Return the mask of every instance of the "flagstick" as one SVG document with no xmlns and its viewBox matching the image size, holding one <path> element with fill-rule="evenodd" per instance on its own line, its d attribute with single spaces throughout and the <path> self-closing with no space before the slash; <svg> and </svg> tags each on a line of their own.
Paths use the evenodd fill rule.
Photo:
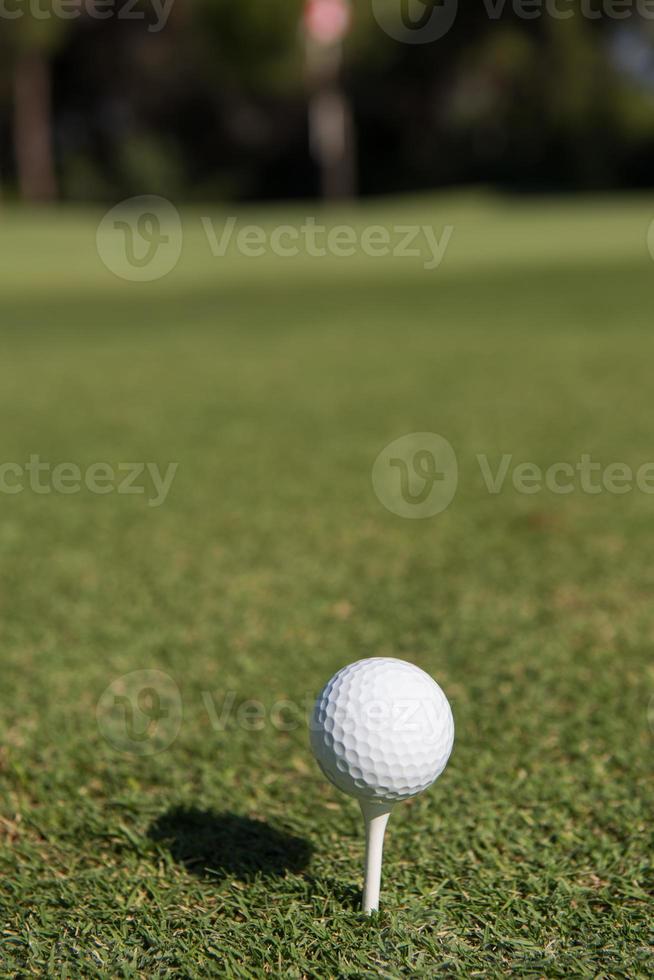
<svg viewBox="0 0 654 980">
<path fill-rule="evenodd" d="M 393 807 L 392 803 L 381 803 L 365 800 L 360 800 L 360 805 L 365 822 L 366 844 L 364 889 L 362 906 L 364 913 L 368 915 L 377 910 L 379 906 L 384 838 L 389 817 Z"/>
<path fill-rule="evenodd" d="M 309 88 L 309 121 L 311 152 L 320 169 L 323 198 L 334 199 L 354 197 L 356 192 L 356 156 L 354 126 L 351 109 L 340 79 L 343 56 L 343 46 L 341 42 L 322 44 L 306 35 L 306 59 Z"/>
</svg>

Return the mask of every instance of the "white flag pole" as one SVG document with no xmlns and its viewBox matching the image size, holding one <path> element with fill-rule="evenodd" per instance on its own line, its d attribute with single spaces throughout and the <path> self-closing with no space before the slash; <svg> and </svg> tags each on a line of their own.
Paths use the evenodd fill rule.
<svg viewBox="0 0 654 980">
<path fill-rule="evenodd" d="M 342 85 L 343 41 L 350 24 L 349 0 L 308 0 L 305 10 L 304 30 L 309 97 L 309 128 L 311 152 L 320 169 L 322 195 L 329 200 L 356 196 L 356 175 L 354 126 L 350 105 Z"/>
</svg>

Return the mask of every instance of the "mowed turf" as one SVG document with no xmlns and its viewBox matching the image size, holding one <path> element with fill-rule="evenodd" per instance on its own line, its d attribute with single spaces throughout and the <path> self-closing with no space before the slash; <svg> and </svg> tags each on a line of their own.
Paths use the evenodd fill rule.
<svg viewBox="0 0 654 980">
<path fill-rule="evenodd" d="M 510 474 L 518 463 L 622 462 L 636 469 L 653 459 L 654 267 L 646 242 L 654 199 L 510 202 L 480 197 L 436 198 L 371 205 L 318 218 L 333 224 L 452 224 L 454 233 L 442 266 L 429 272 L 418 258 L 212 257 L 197 211 L 182 211 L 186 239 L 179 267 L 160 283 L 136 284 L 115 279 L 96 256 L 96 214 L 4 212 L 0 219 L 0 462 L 98 463 L 180 464 L 166 503 L 152 508 L 147 494 L 0 494 L 1 747 L 0 752 L 0 975 L 72 977 L 351 977 L 450 976 L 645 977 L 652 973 L 651 845 L 654 603 L 653 494 L 572 491 L 517 493 Z M 369 922 L 358 913 L 363 841 L 358 807 L 325 784 L 307 748 L 306 706 L 336 668 L 375 655 L 404 657 L 434 674 L 451 699 L 458 733 L 450 766 L 430 793 L 397 808 L 389 825 L 381 913 Z M 372 490 L 371 468 L 382 447 L 406 433 L 426 431 L 446 436 L 458 456 L 459 488 L 450 508 L 429 520 L 400 519 L 383 508 Z M 175 742 L 157 755 L 117 750 L 112 740 L 130 721 L 124 702 L 98 718 L 97 704 L 109 685 L 136 670 L 161 670 L 179 690 L 184 716 Z M 240 223 L 301 224 L 309 208 L 243 214 Z M 513 457 L 501 493 L 488 493 L 477 456 L 483 454 L 495 474 L 505 453 Z"/>
</svg>

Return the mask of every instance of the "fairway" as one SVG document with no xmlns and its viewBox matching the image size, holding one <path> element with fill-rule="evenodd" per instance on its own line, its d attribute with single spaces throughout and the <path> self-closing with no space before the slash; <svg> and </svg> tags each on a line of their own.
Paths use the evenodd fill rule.
<svg viewBox="0 0 654 980">
<path fill-rule="evenodd" d="M 25 478 L 22 492 L 0 492 L 0 723 L 0 975 L 5 976 L 107 977 L 650 976 L 652 971 L 651 857 L 654 615 L 653 492 L 587 492 L 577 474 L 569 493 L 516 490 L 515 466 L 577 465 L 585 454 L 602 470 L 621 462 L 635 472 L 654 459 L 652 400 L 654 265 L 646 244 L 654 198 L 515 200 L 464 194 L 371 204 L 317 215 L 325 224 L 452 226 L 451 241 L 440 267 L 427 271 L 420 258 L 211 255 L 202 217 L 221 227 L 229 215 L 181 208 L 185 244 L 178 267 L 158 283 L 123 282 L 101 264 L 95 242 L 100 213 L 6 211 L 0 215 L 0 462 L 23 467 L 33 455 L 48 465 L 151 464 L 136 481 L 145 493 L 36 491 Z M 457 737 L 449 766 L 431 791 L 396 808 L 389 824 L 380 915 L 367 921 L 359 912 L 363 836 L 358 806 L 327 784 L 310 754 L 306 718 L 311 701 L 336 669 L 373 655 L 407 659 L 435 676 L 452 703 Z M 444 436 L 456 454 L 459 484 L 449 508 L 428 520 L 402 519 L 384 508 L 373 491 L 372 465 L 388 443 L 416 431 Z M 150 755 L 148 742 L 122 743 L 102 694 L 133 671 L 162 671 L 170 680 L 161 751 Z M 239 225 L 301 225 L 310 205 L 239 213 Z M 500 492 L 488 491 L 480 455 L 494 474 L 511 457 Z M 164 500 L 152 481 L 178 463 Z"/>
</svg>

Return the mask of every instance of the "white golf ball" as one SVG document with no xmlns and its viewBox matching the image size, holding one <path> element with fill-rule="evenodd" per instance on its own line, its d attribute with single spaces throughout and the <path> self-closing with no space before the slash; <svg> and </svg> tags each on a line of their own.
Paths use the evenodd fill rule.
<svg viewBox="0 0 654 980">
<path fill-rule="evenodd" d="M 371 658 L 357 662 L 342 669 L 330 680 L 317 698 L 311 721 L 311 746 L 323 773 L 340 790 L 359 799 L 391 803 L 417 795 L 429 787 L 443 771 L 451 754 L 454 738 L 454 724 L 450 705 L 439 685 L 424 671 L 412 664 L 392 658 Z"/>
</svg>

